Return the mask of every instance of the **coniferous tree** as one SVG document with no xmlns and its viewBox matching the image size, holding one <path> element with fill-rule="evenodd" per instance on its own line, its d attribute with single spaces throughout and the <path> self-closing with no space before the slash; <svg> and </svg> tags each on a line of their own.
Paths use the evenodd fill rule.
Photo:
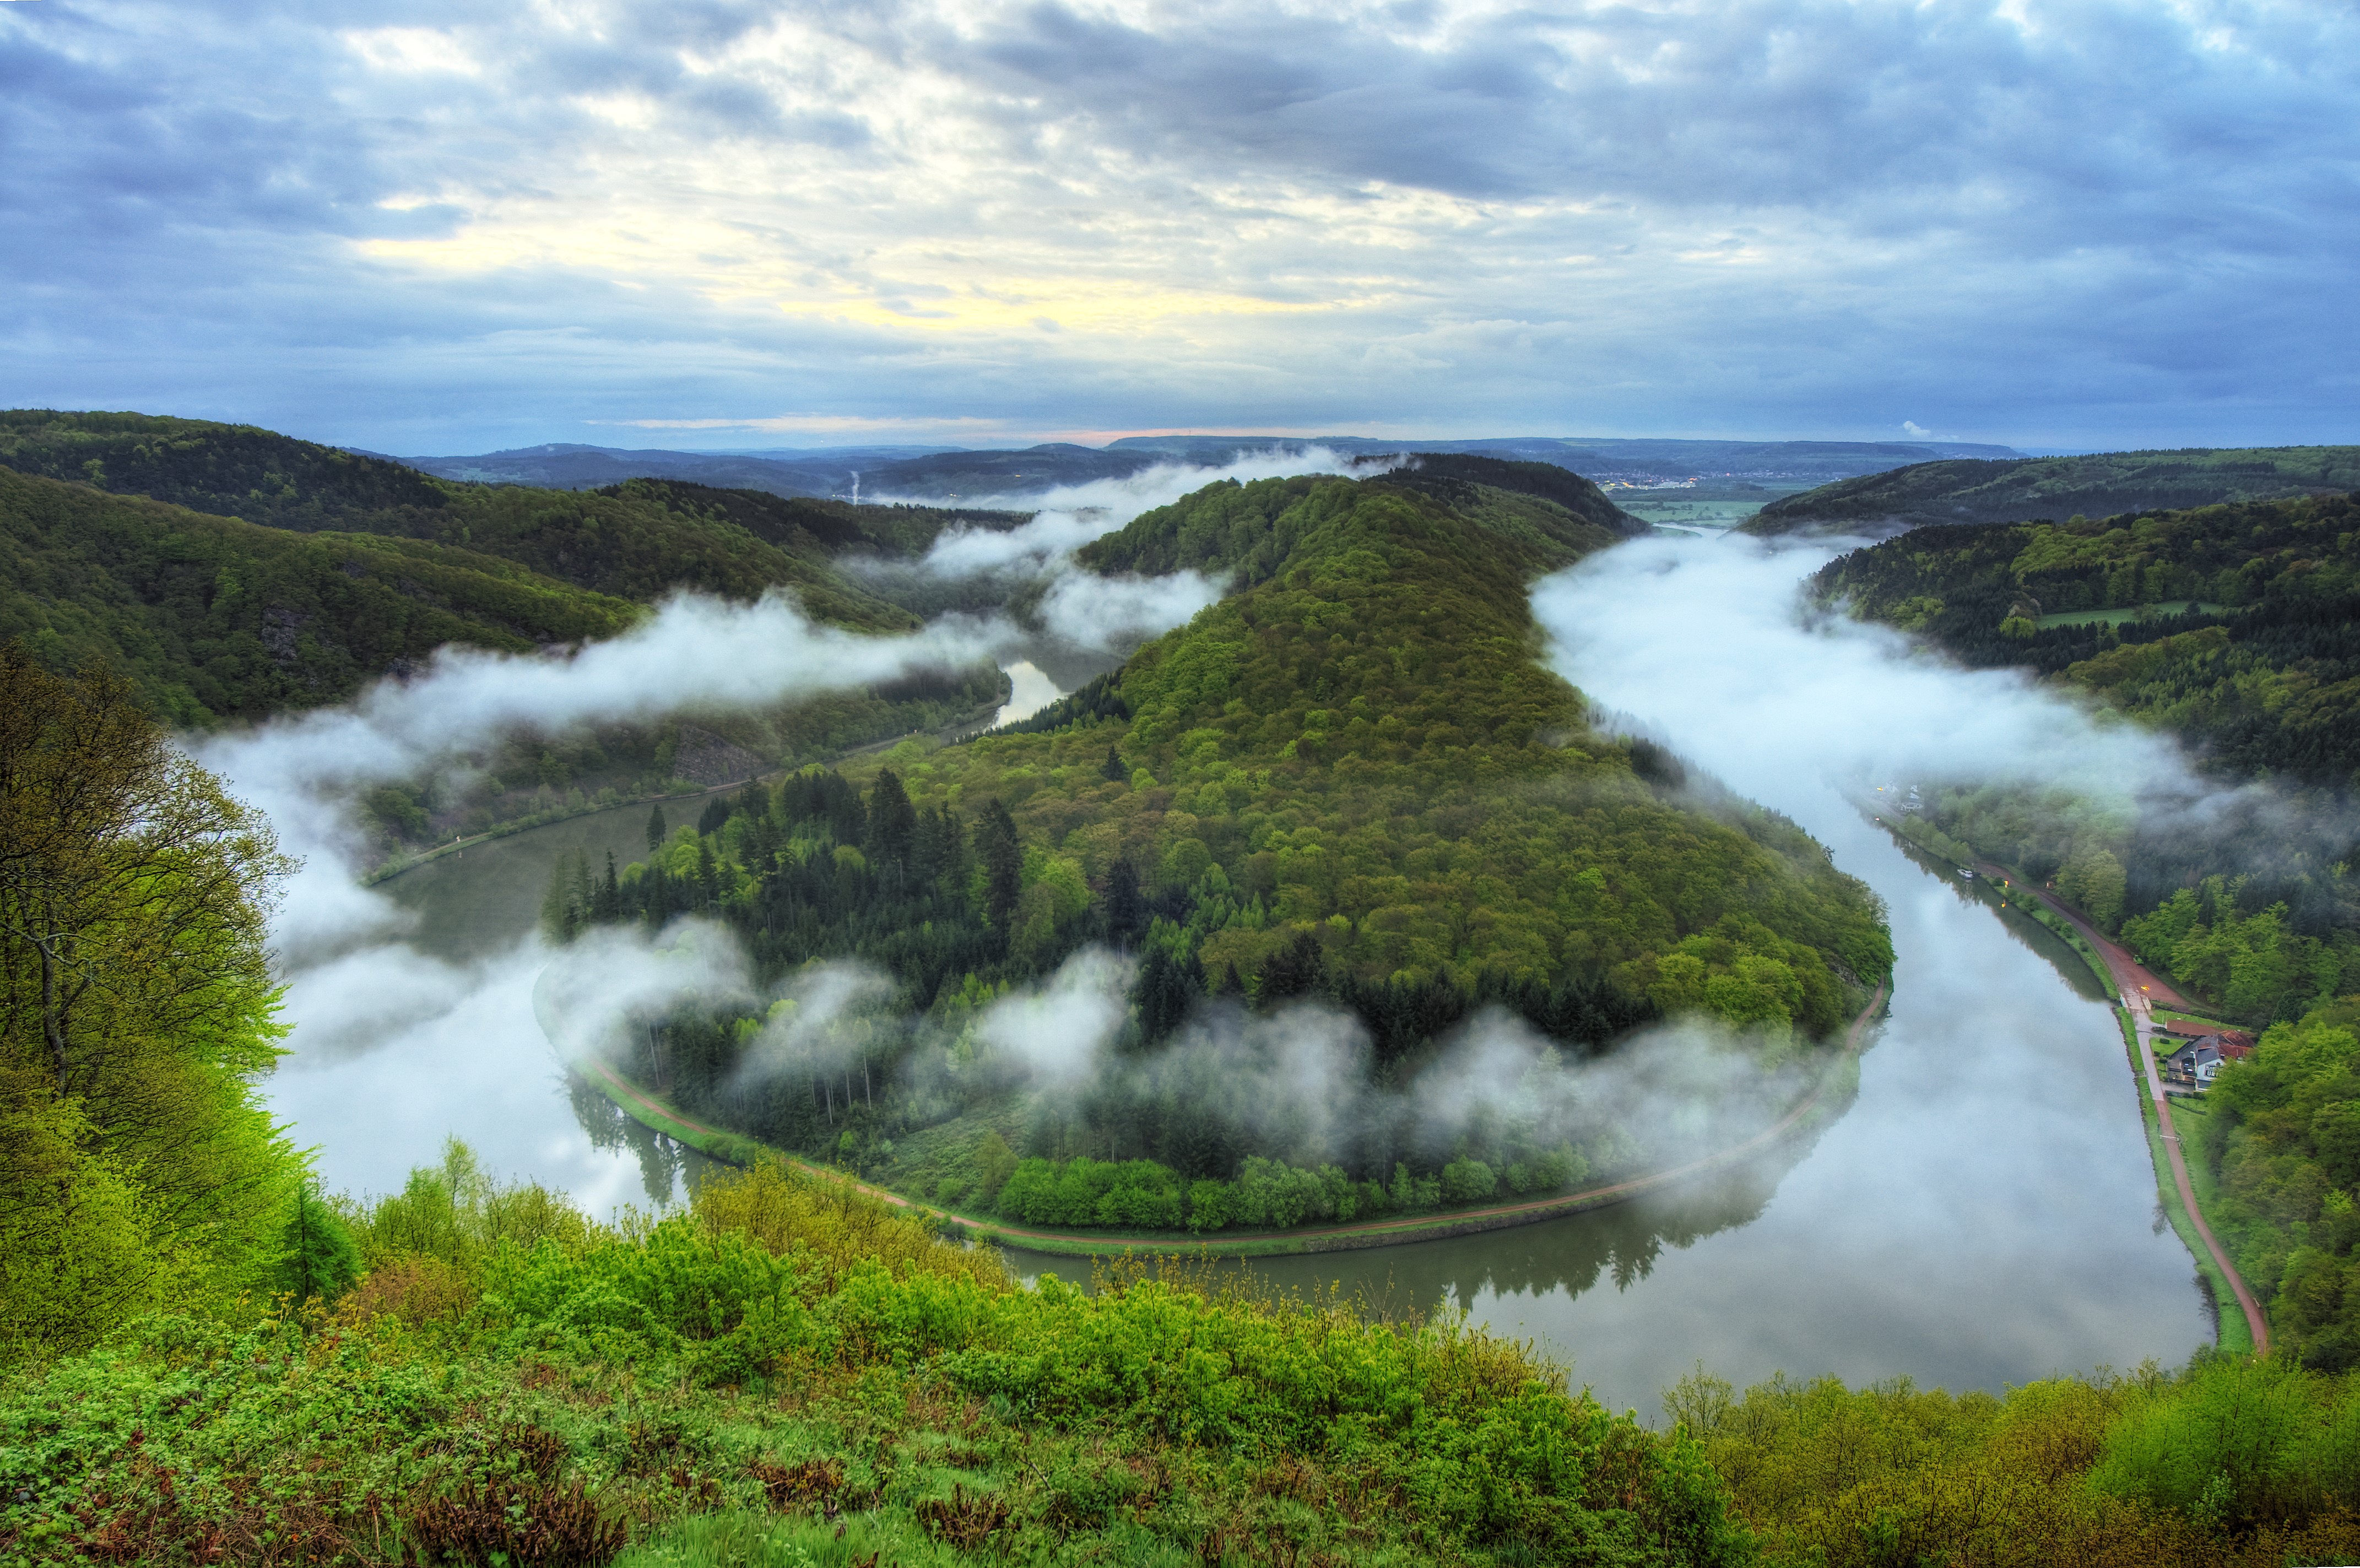
<svg viewBox="0 0 2360 1568">
<path fill-rule="evenodd" d="M 660 803 L 652 806 L 646 828 L 646 845 L 651 855 L 659 851 L 669 836 L 669 830 L 662 808 Z"/>
<path fill-rule="evenodd" d="M 316 1299 L 333 1300 L 350 1288 L 361 1270 L 357 1247 L 339 1216 L 312 1195 L 307 1183 L 298 1189 L 291 1214 L 281 1235 L 282 1253 L 273 1277 L 274 1293 L 291 1294 L 298 1303 Z"/>
<path fill-rule="evenodd" d="M 1022 894 L 1023 850 L 1012 820 L 1003 804 L 996 798 L 987 800 L 975 830 L 976 852 L 984 872 L 984 912 L 987 922 L 1005 938 Z"/>
<path fill-rule="evenodd" d="M 1109 940 L 1126 951 L 1145 921 L 1145 908 L 1137 874 L 1128 858 L 1118 857 L 1109 868 L 1104 903 L 1105 922 Z"/>
</svg>

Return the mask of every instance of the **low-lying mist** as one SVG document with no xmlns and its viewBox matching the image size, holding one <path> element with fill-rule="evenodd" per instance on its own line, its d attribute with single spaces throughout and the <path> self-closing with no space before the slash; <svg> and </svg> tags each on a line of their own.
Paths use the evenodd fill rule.
<svg viewBox="0 0 2360 1568">
<path fill-rule="evenodd" d="M 538 934 L 526 930 L 463 962 L 421 952 L 412 917 L 383 891 L 356 881 L 369 851 L 355 804 L 368 788 L 435 775 L 464 776 L 498 737 L 757 707 L 1007 659 L 1042 636 L 991 607 L 938 615 L 915 633 L 871 637 L 816 624 L 781 594 L 743 604 L 681 593 L 628 632 L 605 642 L 524 656 L 446 647 L 417 675 L 377 681 L 353 702 L 183 742 L 196 757 L 270 817 L 283 845 L 302 862 L 273 921 L 274 947 L 288 980 L 289 1075 L 333 1072 L 373 1054 L 420 1063 L 414 1081 L 378 1063 L 366 1074 L 380 1100 L 398 1079 L 407 1154 L 421 1159 L 468 1114 L 433 1085 L 437 1072 L 472 1082 L 485 1057 L 451 1058 L 460 1036 L 497 1032 L 501 1060 L 547 1062 L 529 996 L 550 955 Z M 1185 620 L 1218 597 L 1218 588 L 1190 572 L 1168 579 L 1092 578 L 1071 564 L 1070 550 L 1087 538 L 1218 479 L 1346 471 L 1345 462 L 1325 452 L 1252 458 L 1217 470 L 1165 464 L 1124 480 L 1046 493 L 1043 515 L 1012 534 L 956 533 L 938 543 L 942 571 L 1025 561 L 1037 594 L 1030 613 L 1052 637 L 1101 662 Z M 591 946 L 599 1007 L 565 1009 L 594 1041 L 646 1012 L 650 995 L 676 1002 L 751 993 L 743 958 L 716 927 L 688 962 L 678 931 L 655 940 L 603 932 Z M 399 1169 L 369 1164 L 366 1181 L 398 1180 Z M 302 1118 L 339 1116 L 323 1103 Z"/>
</svg>

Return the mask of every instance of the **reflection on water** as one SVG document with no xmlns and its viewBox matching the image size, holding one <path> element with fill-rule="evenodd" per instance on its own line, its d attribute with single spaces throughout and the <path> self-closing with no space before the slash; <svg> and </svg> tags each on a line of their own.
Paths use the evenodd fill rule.
<svg viewBox="0 0 2360 1568">
<path fill-rule="evenodd" d="M 1992 1388 L 2062 1370 L 2183 1357 L 2210 1333 L 2191 1260 L 2173 1235 L 2152 1228 L 2156 1192 L 2129 1067 L 2097 982 L 2068 946 L 2028 917 L 1995 908 L 1996 891 L 1898 845 L 1833 793 L 1779 804 L 1887 899 L 1898 960 L 1892 1016 L 1864 1057 L 1857 1102 L 1817 1136 L 1743 1168 L 1616 1208 L 1502 1232 L 1390 1248 L 1255 1262 L 1255 1271 L 1283 1288 L 1339 1287 L 1396 1308 L 1462 1310 L 1500 1332 L 1535 1338 L 1611 1403 L 1653 1414 L 1658 1391 L 1699 1361 L 1742 1382 L 1785 1371 Z M 552 861 L 579 848 L 625 860 L 642 853 L 647 806 L 605 811 L 475 847 L 397 877 L 382 893 L 416 915 L 415 956 L 452 995 L 356 1051 L 298 1051 L 269 1084 L 275 1106 L 320 1153 L 328 1184 L 356 1192 L 388 1192 L 453 1134 L 473 1142 L 492 1171 L 533 1176 L 570 1190 L 593 1212 L 681 1198 L 707 1162 L 630 1119 L 556 1062 L 532 1016 L 530 987 L 545 956 L 529 931 Z M 1087 1263 L 1012 1253 L 1021 1270 L 1087 1277 Z"/>
<path fill-rule="evenodd" d="M 1040 669 L 1028 659 L 1017 659 L 1004 668 L 1012 683 L 1011 699 L 1000 708 L 992 722 L 995 727 L 1030 717 L 1065 693 Z"/>
<path fill-rule="evenodd" d="M 2130 1073 L 2112 1016 L 2071 951 L 2029 919 L 1994 920 L 1986 891 L 1922 867 L 1830 793 L 1805 823 L 1888 901 L 1898 960 L 1892 1015 L 1864 1056 L 1858 1100 L 1808 1149 L 1623 1206 L 1502 1232 L 1390 1248 L 1253 1261 L 1248 1268 L 1279 1288 L 1328 1288 L 1419 1310 L 1460 1309 L 1496 1331 L 1537 1340 L 1610 1404 L 1655 1414 L 1658 1393 L 1699 1361 L 1743 1384 L 1779 1371 L 1862 1381 L 1907 1375 L 1927 1385 L 1995 1389 L 2061 1370 L 2183 1358 L 2211 1334 L 2192 1261 L 2173 1234 L 2153 1229 L 2155 1184 Z M 1011 1253 L 1020 1271 L 1087 1278 L 1084 1261 Z"/>
<path fill-rule="evenodd" d="M 412 868 L 376 890 L 414 920 L 402 945 L 357 958 L 353 973 L 333 963 L 299 977 L 289 1000 L 291 1052 L 266 1084 L 272 1109 L 300 1145 L 317 1145 L 317 1168 L 327 1186 L 358 1194 L 399 1190 L 410 1168 L 434 1160 L 447 1137 L 468 1141 L 493 1174 L 532 1177 L 570 1192 L 591 1214 L 606 1214 L 620 1204 L 676 1202 L 713 1162 L 629 1119 L 558 1061 L 532 1013 L 531 986 L 548 954 L 533 932 L 552 864 L 582 848 L 598 864 L 611 849 L 620 862 L 644 855 L 648 804 L 597 812 L 485 843 Z M 322 1037 L 323 1018 L 351 1010 L 349 992 L 388 983 L 392 988 L 368 1004 L 358 1026 Z M 672 821 L 693 820 L 701 798 L 664 803 Z"/>
</svg>

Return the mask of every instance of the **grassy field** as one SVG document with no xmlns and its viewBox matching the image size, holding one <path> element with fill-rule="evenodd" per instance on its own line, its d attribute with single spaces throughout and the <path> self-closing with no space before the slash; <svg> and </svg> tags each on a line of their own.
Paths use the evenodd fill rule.
<svg viewBox="0 0 2360 1568">
<path fill-rule="evenodd" d="M 2042 615 L 2034 623 L 2040 628 L 2096 624 L 2118 626 L 2129 621 L 2179 615 L 2191 609 L 2206 614 L 2220 614 L 2227 607 L 2221 604 L 2196 601 L 2168 601 L 2147 605 L 2065 612 Z"/>
<path fill-rule="evenodd" d="M 1610 498 L 1626 512 L 1660 527 L 1717 533 L 1748 520 L 1765 505 L 1803 487 L 1766 485 L 1712 489 L 1703 485 L 1686 490 L 1658 490 L 1614 489 L 1608 492 Z"/>
</svg>

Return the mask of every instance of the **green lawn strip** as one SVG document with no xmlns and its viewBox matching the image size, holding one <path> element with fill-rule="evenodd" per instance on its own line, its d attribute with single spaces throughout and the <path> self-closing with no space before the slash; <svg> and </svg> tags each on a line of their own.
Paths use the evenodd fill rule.
<svg viewBox="0 0 2360 1568">
<path fill-rule="evenodd" d="M 2191 1255 L 2216 1301 L 2220 1348 L 2248 1355 L 2254 1349 L 2251 1332 L 2234 1291 L 2204 1245 L 2181 1202 L 2154 1106 L 2137 1055 L 2136 1031 L 2127 1009 L 2116 1007 L 2115 1015 L 2136 1080 L 2138 1103 L 2159 1196 L 2168 1221 Z M 2191 1187 L 2201 1192 L 2198 1162 L 2189 1162 Z M 2180 1133 L 2176 1122 L 2170 1130 Z M 2183 1160 L 2187 1147 L 2183 1136 Z"/>
<path fill-rule="evenodd" d="M 2200 1129 L 2210 1110 L 2199 1103 L 2191 1103 L 2182 1098 L 2168 1101 L 2174 1131 L 2180 1138 L 2183 1159 L 2200 1210 L 2217 1209 L 2218 1184 L 2213 1174 L 2197 1150 L 2201 1146 Z M 2199 1267 L 2219 1306 L 2222 1348 L 2249 1354 L 2253 1348 L 2251 1330 L 2233 1287 L 2206 1250 L 2188 1232 L 2192 1226 L 2181 1230 L 2196 1256 Z M 2180 1228 L 2178 1206 L 2173 1204 L 2175 1228 Z"/>
<path fill-rule="evenodd" d="M 2171 616 L 2191 610 L 2206 615 L 2220 615 L 2228 607 L 2215 603 L 2182 600 L 2160 602 L 2144 605 L 2053 613 L 2038 616 L 2034 625 L 2042 629 L 2057 626 L 2100 624 L 2118 626 L 2127 621 Z"/>
</svg>

